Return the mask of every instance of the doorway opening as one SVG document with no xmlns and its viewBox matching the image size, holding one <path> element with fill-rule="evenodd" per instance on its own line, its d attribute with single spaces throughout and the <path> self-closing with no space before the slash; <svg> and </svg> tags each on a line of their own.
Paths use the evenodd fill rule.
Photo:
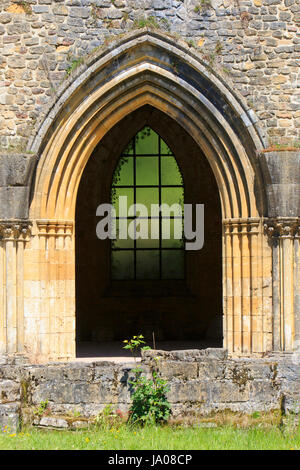
<svg viewBox="0 0 300 470">
<path fill-rule="evenodd" d="M 122 349 L 122 341 L 142 333 L 148 345 L 152 347 L 154 336 L 157 349 L 185 349 L 211 347 L 222 347 L 222 226 L 220 198 L 216 180 L 205 156 L 199 147 L 186 131 L 167 115 L 150 106 L 145 106 L 126 117 L 107 134 L 96 147 L 84 170 L 78 192 L 76 210 L 76 321 L 77 357 L 126 357 L 126 351 Z M 204 204 L 204 247 L 198 251 L 186 251 L 180 210 L 184 204 Z M 117 236 L 115 240 L 99 240 L 96 234 L 96 226 L 100 219 L 96 215 L 97 206 L 111 202 L 116 210 L 114 222 Z M 149 210 L 147 215 L 132 213 L 127 220 L 127 230 L 136 233 L 145 229 L 151 236 L 146 239 L 120 237 L 120 226 L 123 222 L 119 204 L 120 196 L 127 197 L 128 207 L 133 204 L 142 204 Z M 177 206 L 169 222 L 162 211 L 150 222 L 151 204 L 165 204 Z"/>
</svg>

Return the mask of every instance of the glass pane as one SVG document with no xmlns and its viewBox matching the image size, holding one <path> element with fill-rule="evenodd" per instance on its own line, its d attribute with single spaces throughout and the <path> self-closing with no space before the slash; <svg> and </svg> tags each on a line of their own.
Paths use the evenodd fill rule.
<svg viewBox="0 0 300 470">
<path fill-rule="evenodd" d="M 159 185 L 159 157 L 136 157 L 136 185 Z"/>
<path fill-rule="evenodd" d="M 167 248 L 183 248 L 183 219 L 162 219 L 162 247 Z"/>
<path fill-rule="evenodd" d="M 159 250 L 142 251 L 144 250 L 136 250 L 136 261 L 137 263 L 136 267 L 137 271 L 136 270 L 137 279 L 159 279 Z"/>
<path fill-rule="evenodd" d="M 128 226 L 132 221 L 133 220 L 118 219 L 117 220 L 113 220 L 113 222 L 116 226 L 116 234 L 117 238 L 114 240 L 112 240 L 112 249 L 134 248 L 134 239 L 131 239 L 128 235 Z M 123 238 L 118 238 L 120 237 L 120 232 L 122 237 Z M 126 239 L 124 239 L 124 236 L 126 236 Z"/>
<path fill-rule="evenodd" d="M 172 151 L 171 150 L 165 142 L 161 139 L 161 154 L 163 154 L 172 155 Z"/>
<path fill-rule="evenodd" d="M 134 204 L 134 190 L 130 188 L 113 188 L 112 191 L 112 203 L 116 211 L 116 215 L 119 216 L 126 217 L 128 208 L 133 204 Z M 127 198 L 127 210 L 126 207 L 125 200 L 121 201 L 120 201 L 119 197 L 124 197 L 126 196 Z M 121 206 L 120 208 L 120 204 L 121 202 Z"/>
<path fill-rule="evenodd" d="M 158 248 L 159 246 L 159 219 L 150 219 L 152 220 L 147 220 L 143 221 L 148 225 L 148 240 L 144 239 L 137 239 L 136 244 L 137 248 Z"/>
<path fill-rule="evenodd" d="M 180 171 L 175 158 L 173 157 L 162 157 L 161 162 L 161 179 L 162 185 L 182 185 L 182 179 Z"/>
<path fill-rule="evenodd" d="M 137 204 L 143 204 L 147 207 L 148 213 L 149 217 L 151 213 L 151 204 L 159 204 L 159 192 L 158 188 L 137 188 L 136 191 L 136 200 Z"/>
<path fill-rule="evenodd" d="M 162 250 L 162 279 L 184 279 L 184 250 Z"/>
<path fill-rule="evenodd" d="M 114 174 L 113 181 L 113 185 L 118 186 L 130 186 L 134 184 L 134 176 L 133 165 L 134 159 L 131 157 L 124 157 L 124 156 L 120 158 L 119 162 Z"/>
<path fill-rule="evenodd" d="M 175 208 L 176 210 L 171 212 L 171 215 L 178 216 L 180 216 L 183 211 L 184 195 L 183 188 L 162 188 L 161 190 L 162 204 L 168 204 L 166 205 L 171 206 L 174 204 L 178 204 L 181 208 L 181 212 L 180 210 Z M 169 214 L 168 210 L 166 209 L 162 211 L 162 215 L 164 216 L 168 216 Z"/>
<path fill-rule="evenodd" d="M 118 280 L 130 279 L 134 279 L 134 251 L 112 251 L 112 278 Z"/>
<path fill-rule="evenodd" d="M 148 127 L 146 127 L 136 135 L 136 154 L 157 154 L 159 149 L 158 148 L 158 136 L 153 130 Z"/>
</svg>

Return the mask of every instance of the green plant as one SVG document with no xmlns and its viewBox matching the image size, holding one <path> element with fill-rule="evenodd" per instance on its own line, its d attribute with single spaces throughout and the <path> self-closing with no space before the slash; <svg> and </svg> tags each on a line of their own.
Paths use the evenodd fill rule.
<svg viewBox="0 0 300 470">
<path fill-rule="evenodd" d="M 133 338 L 129 340 L 125 340 L 122 342 L 127 344 L 122 348 L 130 350 L 135 360 L 136 360 L 136 354 L 138 350 L 147 350 L 151 349 L 150 347 L 141 345 L 145 344 L 144 337 L 143 335 L 135 335 L 137 336 L 133 336 Z"/>
<path fill-rule="evenodd" d="M 169 403 L 167 400 L 166 395 L 169 389 L 166 381 L 160 378 L 156 370 L 152 369 L 152 379 L 148 379 L 143 375 L 143 371 L 141 367 L 133 369 L 134 376 L 133 380 L 129 380 L 129 383 L 132 387 L 132 404 L 129 413 L 128 423 L 141 424 L 143 425 L 159 423 L 167 421 L 171 412 Z M 136 354 L 138 350 L 147 350 L 152 349 L 148 346 L 143 346 L 145 343 L 143 335 L 136 335 L 130 340 L 125 340 L 126 345 L 123 348 L 131 351 L 136 362 Z M 159 358 L 157 357 L 153 359 L 158 363 Z"/>
<path fill-rule="evenodd" d="M 229 74 L 231 73 L 229 69 L 225 67 L 222 67 L 222 72 L 227 75 L 231 75 Z"/>
<path fill-rule="evenodd" d="M 300 148 L 300 141 L 296 140 L 290 140 L 286 142 L 279 142 L 271 140 L 270 145 L 270 146 L 267 150 L 273 149 L 279 151 L 294 151 Z"/>
<path fill-rule="evenodd" d="M 41 401 L 39 405 L 34 412 L 34 414 L 39 415 L 37 416 L 42 416 L 48 409 L 49 411 L 49 404 L 48 400 L 44 400 L 46 401 Z"/>
<path fill-rule="evenodd" d="M 127 417 L 127 413 L 123 413 L 120 409 L 114 410 L 112 405 L 106 405 L 104 409 L 94 418 L 95 425 L 103 430 L 109 430 L 113 428 L 116 429 L 120 428 L 126 421 Z"/>
<path fill-rule="evenodd" d="M 94 420 L 95 424 L 100 427 L 104 429 L 110 428 L 111 426 L 111 417 L 113 413 L 112 405 L 106 405 L 104 409 L 99 413 L 97 415 Z"/>
<path fill-rule="evenodd" d="M 211 4 L 211 0 L 200 0 L 200 4 L 199 2 L 196 6 L 195 4 L 194 11 L 196 13 L 202 13 L 200 12 L 205 11 L 212 6 Z"/>
<path fill-rule="evenodd" d="M 188 40 L 186 41 L 189 47 L 194 47 L 196 49 L 197 47 L 195 43 L 191 38 L 190 40 Z"/>
<path fill-rule="evenodd" d="M 168 20 L 164 18 L 160 18 L 159 21 L 156 17 L 152 16 L 146 17 L 145 16 L 139 18 L 134 21 L 133 26 L 135 28 L 146 28 L 144 27 L 159 29 L 170 30 L 170 24 Z"/>
<path fill-rule="evenodd" d="M 152 374 L 153 379 L 148 379 L 144 376 L 141 367 L 134 369 L 135 378 L 129 382 L 132 386 L 133 391 L 132 398 L 132 404 L 130 410 L 129 422 L 132 423 L 145 425 L 146 424 L 159 424 L 167 421 L 171 413 L 171 407 L 167 399 L 166 395 L 169 390 L 169 388 L 166 381 L 158 377 L 157 372 L 153 371 Z"/>
<path fill-rule="evenodd" d="M 76 59 L 73 59 L 71 63 L 67 69 L 66 72 L 67 76 L 68 76 L 81 65 L 84 61 L 85 60 L 81 57 L 80 57 Z"/>
<path fill-rule="evenodd" d="M 164 28 L 165 29 L 168 31 L 170 31 L 170 24 L 168 20 L 165 18 L 163 16 L 160 20 L 160 23 Z"/>
</svg>

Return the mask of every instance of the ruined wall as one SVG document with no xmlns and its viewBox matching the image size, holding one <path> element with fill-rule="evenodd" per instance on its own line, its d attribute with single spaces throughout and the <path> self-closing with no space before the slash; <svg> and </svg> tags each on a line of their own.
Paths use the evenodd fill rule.
<svg viewBox="0 0 300 470">
<path fill-rule="evenodd" d="M 261 126 L 266 130 L 270 145 L 274 143 L 296 145 L 300 138 L 299 69 L 300 45 L 299 29 L 300 13 L 300 0 L 208 0 L 204 2 L 196 0 L 59 0 L 1 0 L 0 10 L 0 148 L 21 151 L 26 149 L 27 140 L 41 112 L 50 100 L 55 99 L 57 89 L 66 78 L 95 48 L 104 47 L 113 39 L 125 32 L 146 25 L 155 27 L 186 40 L 190 46 L 197 49 L 209 66 L 228 76 L 261 120 Z"/>
<path fill-rule="evenodd" d="M 276 410 L 279 414 L 292 413 L 299 413 L 300 393 L 299 356 L 297 361 L 294 356 L 259 359 L 227 359 L 226 351 L 219 349 L 198 350 L 166 352 L 160 351 L 145 351 L 142 366 L 147 375 L 151 376 L 151 367 L 156 366 L 158 361 L 154 357 L 159 357 L 158 368 L 161 375 L 168 380 L 170 389 L 168 399 L 172 406 L 172 418 L 184 416 L 199 420 L 203 416 L 225 410 L 250 414 L 256 411 L 268 412 Z M 25 423 L 32 420 L 35 425 L 66 428 L 86 426 L 89 421 L 110 404 L 116 409 L 127 411 L 130 405 L 130 385 L 128 381 L 133 377 L 132 370 L 135 363 L 119 364 L 108 362 L 33 365 L 27 364 L 16 358 L 9 358 L 2 356 L 0 364 L 0 429 L 7 425 L 11 430 L 17 430 L 21 417 Z M 36 413 L 41 404 L 48 401 L 48 413 Z"/>
</svg>

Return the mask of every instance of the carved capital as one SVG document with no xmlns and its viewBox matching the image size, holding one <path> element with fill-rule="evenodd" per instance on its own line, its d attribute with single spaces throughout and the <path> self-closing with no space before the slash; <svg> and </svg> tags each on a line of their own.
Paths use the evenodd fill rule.
<svg viewBox="0 0 300 470">
<path fill-rule="evenodd" d="M 273 218 L 271 219 L 265 219 L 264 224 L 265 231 L 269 238 L 293 238 L 299 236 L 300 228 L 300 218 Z"/>
<path fill-rule="evenodd" d="M 0 239 L 4 241 L 27 241 L 31 238 L 31 233 L 32 223 L 29 221 L 0 221 Z"/>
</svg>

